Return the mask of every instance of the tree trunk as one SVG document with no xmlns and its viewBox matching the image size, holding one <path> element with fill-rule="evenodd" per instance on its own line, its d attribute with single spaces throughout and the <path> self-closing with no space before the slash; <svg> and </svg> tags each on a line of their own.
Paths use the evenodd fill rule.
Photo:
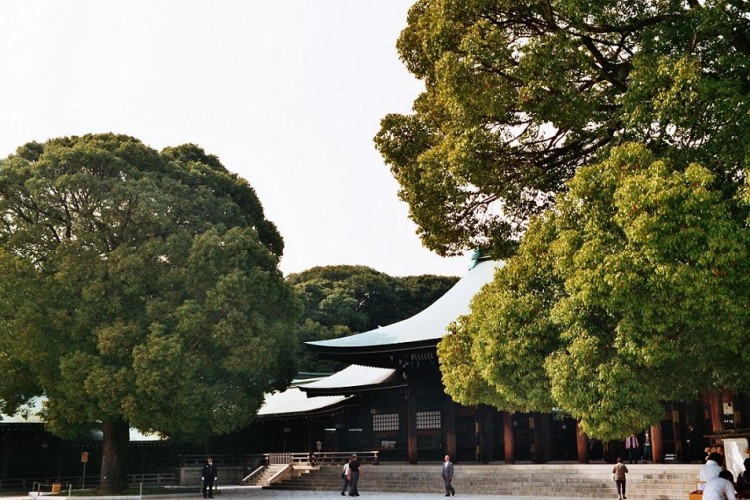
<svg viewBox="0 0 750 500">
<path fill-rule="evenodd" d="M 120 420 L 114 420 L 103 422 L 103 452 L 101 469 L 100 492 L 104 494 L 113 494 L 120 493 L 126 490 L 127 486 L 127 464 L 129 441 L 129 426 L 128 422 Z"/>
</svg>

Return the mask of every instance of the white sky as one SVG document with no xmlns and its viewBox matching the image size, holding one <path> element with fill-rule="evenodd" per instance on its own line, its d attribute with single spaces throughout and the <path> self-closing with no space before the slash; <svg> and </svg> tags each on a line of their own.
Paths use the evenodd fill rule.
<svg viewBox="0 0 750 500">
<path fill-rule="evenodd" d="M 45 0 L 1 0 L 0 5 L 0 157 L 5 157 L 26 142 L 87 133 L 112 132 L 134 136 L 155 149 L 192 142 L 218 157 L 227 168 L 248 180 L 257 192 L 268 218 L 277 225 L 286 243 L 281 268 L 286 273 L 301 271 L 317 265 L 348 264 L 366 265 L 392 275 L 430 274 L 463 275 L 469 264 L 468 256 L 443 259 L 422 247 L 406 205 L 397 199 L 398 186 L 373 144 L 382 117 L 391 112 L 407 113 L 423 85 L 408 73 L 398 57 L 395 44 L 413 0 Z"/>
</svg>

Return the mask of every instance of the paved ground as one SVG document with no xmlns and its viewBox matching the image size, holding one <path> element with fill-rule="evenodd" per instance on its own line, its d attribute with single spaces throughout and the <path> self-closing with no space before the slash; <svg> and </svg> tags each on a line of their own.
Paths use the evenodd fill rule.
<svg viewBox="0 0 750 500">
<path fill-rule="evenodd" d="M 333 500 L 343 498 L 339 492 L 299 491 L 257 490 L 255 492 L 243 491 L 222 493 L 221 500 L 226 498 L 273 499 L 308 498 L 308 499 Z M 434 494 L 427 494 L 421 493 L 417 494 L 384 492 L 367 492 L 362 490 L 359 498 L 365 500 L 370 498 L 383 499 L 422 500 L 431 499 L 444 498 L 444 494 L 437 492 Z M 462 497 L 459 491 L 458 498 L 468 498 L 472 500 L 488 500 L 492 499 L 519 500 L 530 500 L 537 497 L 523 497 L 476 495 L 465 495 Z M 558 496 L 554 500 L 560 500 Z"/>
<path fill-rule="evenodd" d="M 243 499 L 283 499 L 302 498 L 324 500 L 330 500 L 341 499 L 340 490 L 327 492 L 317 491 L 305 491 L 265 490 L 258 487 L 228 487 L 220 489 L 220 494 L 216 495 L 214 500 Z M 433 494 L 422 494 L 379 492 L 369 492 L 362 490 L 359 497 L 363 500 L 371 498 L 380 499 L 411 500 L 421 500 L 445 498 L 438 490 Z M 540 497 L 484 495 L 461 495 L 459 491 L 456 497 L 474 500 L 538 500 Z M 144 496 L 143 499 L 176 499 L 183 500 L 191 499 L 202 500 L 201 494 L 191 495 L 182 494 L 176 495 Z M 87 496 L 85 497 L 72 497 L 84 500 L 133 500 L 136 496 L 122 497 L 105 497 Z M 37 497 L 22 496 L 1 496 L 2 500 L 26 500 Z M 581 500 L 562 497 L 548 497 L 557 500 Z M 66 496 L 55 496 L 54 499 L 69 498 Z"/>
<path fill-rule="evenodd" d="M 243 488 L 224 491 L 214 500 L 223 500 L 227 498 L 255 498 L 262 499 L 266 498 L 273 499 L 306 498 L 311 499 L 330 500 L 341 499 L 340 491 L 322 492 L 324 491 L 294 491 L 268 490 Z M 416 500 L 420 500 L 444 498 L 444 494 L 438 489 L 434 494 L 414 493 L 368 492 L 364 490 L 360 490 L 360 498 L 364 500 L 368 498 L 387 499 Z M 504 500 L 528 500 L 539 498 L 537 497 L 527 497 L 487 495 L 465 495 L 462 497 L 460 493 L 456 496 L 460 498 L 469 498 L 473 500 L 506 499 Z M 554 499 L 560 500 L 559 496 Z"/>
</svg>

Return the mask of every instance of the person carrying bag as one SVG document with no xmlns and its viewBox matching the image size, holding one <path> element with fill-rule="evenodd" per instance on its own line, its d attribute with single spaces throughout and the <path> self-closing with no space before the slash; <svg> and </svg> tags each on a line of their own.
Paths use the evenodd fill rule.
<svg viewBox="0 0 750 500">
<path fill-rule="evenodd" d="M 343 480 L 343 485 L 341 493 L 342 496 L 345 496 L 347 487 L 350 486 L 351 480 L 351 472 L 349 466 L 349 459 L 344 465 L 342 470 L 341 477 Z"/>
</svg>

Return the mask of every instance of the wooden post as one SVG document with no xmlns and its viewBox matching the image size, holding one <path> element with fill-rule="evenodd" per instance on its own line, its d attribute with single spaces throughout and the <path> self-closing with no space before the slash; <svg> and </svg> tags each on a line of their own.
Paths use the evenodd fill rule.
<svg viewBox="0 0 750 500">
<path fill-rule="evenodd" d="M 533 459 L 537 463 L 545 463 L 549 461 L 551 456 L 551 441 L 552 437 L 551 432 L 551 415 L 547 413 L 543 414 L 534 414 L 533 418 L 535 423 L 533 431 L 535 435 L 535 451 Z"/>
<path fill-rule="evenodd" d="M 514 450 L 514 436 L 512 418 L 512 414 L 508 412 L 503 412 L 504 449 L 505 464 L 511 464 L 515 463 Z"/>
<path fill-rule="evenodd" d="M 653 459 L 653 463 L 665 463 L 665 458 L 662 431 L 661 427 L 661 423 L 657 423 L 651 427 L 651 435 Z"/>
<path fill-rule="evenodd" d="M 479 405 L 477 408 L 477 415 L 479 448 L 478 461 L 486 464 L 492 459 L 493 437 L 491 421 L 492 409 L 486 405 Z"/>
<path fill-rule="evenodd" d="M 589 440 L 587 436 L 581 429 L 578 420 L 576 423 L 576 433 L 577 449 L 578 463 L 585 464 L 589 464 Z"/>
<path fill-rule="evenodd" d="M 344 451 L 342 443 L 342 436 L 344 427 L 344 423 L 341 417 L 338 417 L 336 420 L 334 437 L 335 445 L 335 451 Z"/>
<path fill-rule="evenodd" d="M 732 405 L 734 416 L 734 429 L 742 429 L 742 417 L 743 409 L 746 397 L 741 394 L 734 394 L 732 397 Z"/>
<path fill-rule="evenodd" d="M 456 405 L 450 398 L 446 398 L 446 402 L 444 406 L 445 416 L 445 437 L 446 453 L 451 456 L 454 463 L 457 458 L 456 454 L 457 450 L 456 429 Z"/>
<path fill-rule="evenodd" d="M 732 397 L 733 415 L 734 429 L 739 429 L 743 428 L 742 423 L 742 396 L 739 394 L 733 394 Z"/>
<path fill-rule="evenodd" d="M 307 444 L 307 449 L 309 456 L 310 454 L 311 456 L 314 451 L 312 437 L 312 428 L 313 426 L 312 422 L 313 418 L 307 418 Z"/>
<path fill-rule="evenodd" d="M 408 460 L 410 464 L 416 464 L 418 460 L 418 442 L 417 433 L 416 410 L 415 388 L 410 385 L 407 388 L 407 432 L 408 454 Z"/>
<path fill-rule="evenodd" d="M 724 430 L 723 408 L 722 393 L 719 391 L 711 391 L 709 394 L 709 400 L 711 415 L 712 432 L 717 433 Z"/>
<path fill-rule="evenodd" d="M 675 457 L 681 461 L 685 461 L 682 446 L 682 434 L 680 430 L 680 419 L 679 408 L 676 403 L 671 403 L 671 409 L 670 414 L 673 433 L 673 438 L 675 450 Z"/>
</svg>

